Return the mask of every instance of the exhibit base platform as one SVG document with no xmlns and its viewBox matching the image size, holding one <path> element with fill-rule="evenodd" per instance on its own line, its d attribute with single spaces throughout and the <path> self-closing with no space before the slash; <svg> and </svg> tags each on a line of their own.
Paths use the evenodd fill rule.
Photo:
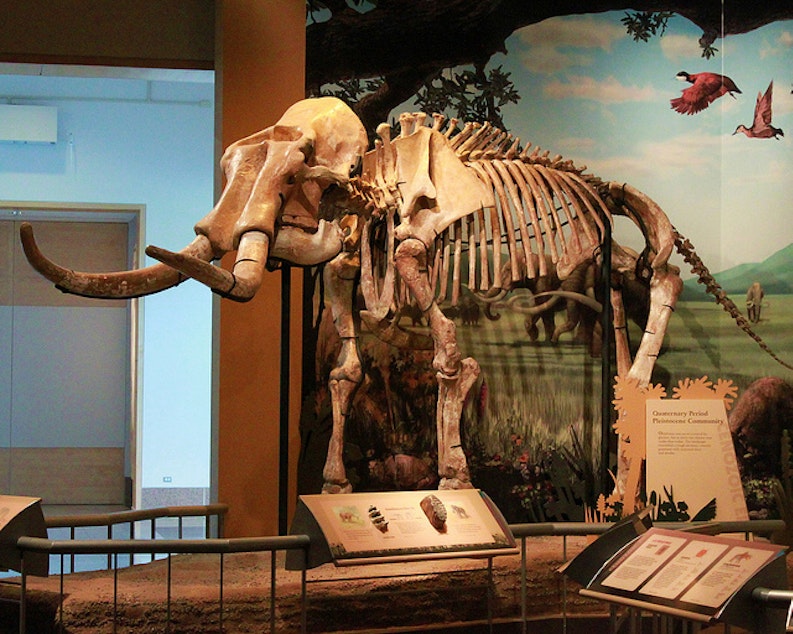
<svg viewBox="0 0 793 634">
<path fill-rule="evenodd" d="M 308 571 L 307 632 L 487 632 L 487 563 L 473 558 L 411 563 L 411 576 L 406 576 L 404 563 L 339 568 L 329 564 Z M 70 634 L 91 634 L 165 631 L 169 608 L 172 632 L 219 632 L 218 555 L 174 555 L 171 562 L 172 596 L 170 606 L 166 605 L 165 586 L 169 568 L 165 559 L 119 570 L 117 586 L 118 605 L 114 616 L 114 581 L 112 572 L 88 572 L 65 576 L 64 582 L 64 628 Z M 559 538 L 534 537 L 528 550 L 527 607 L 528 631 L 535 632 L 561 632 L 559 615 L 598 617 L 607 625 L 608 607 L 601 602 L 579 596 L 577 584 L 568 583 L 555 571 L 563 561 L 563 548 Z M 270 562 L 268 553 L 238 553 L 224 557 L 223 632 L 269 631 Z M 520 555 L 497 557 L 493 562 L 492 624 L 495 632 L 520 632 Z M 301 572 L 285 570 L 283 558 L 279 556 L 275 605 L 275 632 L 300 632 Z M 59 577 L 29 579 L 28 619 L 35 619 L 37 634 L 59 631 L 54 621 L 58 605 Z M 0 632 L 15 632 L 18 605 L 0 603 Z M 586 538 L 569 538 L 567 552 L 569 557 L 582 549 Z M 597 634 L 598 630 L 587 628 L 588 634 Z"/>
</svg>

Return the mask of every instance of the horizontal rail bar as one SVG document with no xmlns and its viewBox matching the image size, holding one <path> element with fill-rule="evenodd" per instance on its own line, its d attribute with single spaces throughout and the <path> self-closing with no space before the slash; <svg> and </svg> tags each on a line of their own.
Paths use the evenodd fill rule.
<svg viewBox="0 0 793 634">
<path fill-rule="evenodd" d="M 43 538 L 26 536 L 18 538 L 16 545 L 19 550 L 53 554 L 158 553 L 162 554 L 175 553 L 230 553 L 306 549 L 310 546 L 310 538 L 306 535 L 241 538 L 180 539 L 174 540 L 157 539 L 105 540 L 52 540 Z"/>
<path fill-rule="evenodd" d="M 305 535 L 235 538 L 179 539 L 174 540 L 156 539 L 55 540 L 25 536 L 18 538 L 17 545 L 18 549 L 55 554 L 159 553 L 223 553 L 302 549 L 308 549 L 311 540 Z M 562 522 L 558 523 L 538 523 L 512 524 L 509 528 L 516 538 L 543 536 L 578 536 L 602 534 L 615 525 L 608 523 Z M 785 529 L 784 520 L 750 520 L 738 521 L 691 523 L 668 522 L 655 524 L 667 528 L 688 529 L 713 533 L 769 533 Z M 175 507 L 181 509 L 188 507 Z"/>
<path fill-rule="evenodd" d="M 692 530 L 717 534 L 722 533 L 747 533 L 766 534 L 784 530 L 785 524 L 783 520 L 747 520 L 740 521 L 700 522 L 693 523 L 677 522 L 655 522 L 653 526 L 677 530 Z M 561 522 L 557 523 L 535 523 L 511 524 L 509 528 L 515 538 L 545 536 L 574 536 L 597 535 L 604 533 L 615 525 L 611 523 Z"/>
<path fill-rule="evenodd" d="M 45 524 L 47 528 L 103 526 L 167 517 L 184 517 L 193 516 L 197 517 L 214 516 L 224 516 L 228 511 L 228 504 L 217 503 L 208 505 L 174 506 L 96 514 L 80 514 L 53 516 L 45 519 Z"/>
<path fill-rule="evenodd" d="M 755 587 L 752 592 L 752 599 L 760 603 L 771 605 L 773 607 L 781 607 L 788 608 L 793 600 L 793 591 L 787 590 L 771 589 L 763 587 Z"/>
</svg>

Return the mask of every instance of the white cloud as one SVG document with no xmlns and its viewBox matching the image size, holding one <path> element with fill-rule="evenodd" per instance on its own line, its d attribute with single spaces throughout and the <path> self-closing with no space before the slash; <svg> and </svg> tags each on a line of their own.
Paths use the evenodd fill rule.
<svg viewBox="0 0 793 634">
<path fill-rule="evenodd" d="M 602 81 L 586 76 L 570 76 L 567 81 L 553 80 L 544 86 L 543 92 L 546 97 L 554 99 L 584 99 L 604 103 L 646 102 L 655 100 L 659 98 L 655 89 L 649 86 L 642 87 L 622 85 L 615 77 L 611 76 Z"/>
<path fill-rule="evenodd" d="M 787 85 L 783 84 L 776 84 L 774 88 L 772 103 L 773 117 L 785 115 L 793 113 L 793 94 L 787 89 Z"/>
<path fill-rule="evenodd" d="M 789 31 L 782 31 L 776 40 L 771 42 L 764 39 L 760 46 L 759 54 L 761 59 L 766 59 L 788 54 L 790 49 L 793 48 L 793 33 Z"/>
<path fill-rule="evenodd" d="M 544 45 L 550 42 L 557 47 L 594 48 L 610 52 L 613 43 L 628 36 L 624 28 L 617 21 L 597 19 L 591 16 L 547 20 L 519 31 L 520 40 L 527 46 L 535 46 Z"/>
<path fill-rule="evenodd" d="M 550 74 L 575 66 L 589 66 L 593 58 L 582 51 L 593 50 L 611 51 L 614 42 L 627 37 L 623 27 L 609 20 L 601 20 L 588 16 L 583 17 L 550 19 L 518 31 L 518 39 L 526 48 L 521 57 L 521 61 L 531 73 Z"/>
<path fill-rule="evenodd" d="M 567 137 L 561 139 L 557 142 L 559 149 L 570 156 L 576 156 L 588 152 L 590 152 L 597 147 L 597 143 L 593 138 L 585 137 Z"/>
<path fill-rule="evenodd" d="M 660 44 L 663 55 L 668 59 L 672 61 L 679 61 L 692 58 L 701 59 L 701 50 L 697 38 L 689 35 L 672 35 L 668 34 L 660 37 Z"/>
<path fill-rule="evenodd" d="M 683 175 L 704 174 L 712 170 L 718 171 L 720 164 L 721 142 L 719 136 L 693 133 L 657 142 L 647 143 L 638 148 L 638 154 L 613 156 L 600 159 L 593 159 L 587 163 L 601 176 L 605 178 L 620 179 L 628 182 L 639 183 L 646 180 L 660 181 L 666 179 L 675 179 Z"/>
<path fill-rule="evenodd" d="M 521 63 L 531 72 L 546 75 L 557 73 L 571 67 L 582 66 L 590 66 L 592 63 L 592 58 L 583 54 L 566 53 L 561 51 L 553 45 L 537 45 L 520 54 Z"/>
<path fill-rule="evenodd" d="M 778 39 L 779 45 L 785 48 L 793 48 L 793 33 L 789 31 L 783 31 L 780 35 Z"/>
</svg>

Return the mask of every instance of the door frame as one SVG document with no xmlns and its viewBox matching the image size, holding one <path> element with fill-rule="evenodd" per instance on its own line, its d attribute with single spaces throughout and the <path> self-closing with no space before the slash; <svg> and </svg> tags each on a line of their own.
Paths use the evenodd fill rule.
<svg viewBox="0 0 793 634">
<path fill-rule="evenodd" d="M 145 204 L 45 202 L 37 201 L 10 201 L 0 200 L 0 221 L 88 222 L 105 222 L 123 223 L 127 225 L 127 269 L 137 269 L 145 257 L 143 249 L 145 230 Z M 141 432 L 142 392 L 139 388 L 142 384 L 142 336 L 143 308 L 138 299 L 132 299 L 129 305 L 129 358 L 127 394 L 127 429 L 125 435 L 125 505 L 133 509 L 141 496 L 141 475 L 142 464 L 141 447 L 142 437 Z"/>
</svg>

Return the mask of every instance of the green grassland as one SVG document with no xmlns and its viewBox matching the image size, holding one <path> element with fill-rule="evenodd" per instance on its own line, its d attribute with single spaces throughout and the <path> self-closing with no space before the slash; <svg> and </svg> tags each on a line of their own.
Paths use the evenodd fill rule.
<svg viewBox="0 0 793 634">
<path fill-rule="evenodd" d="M 483 319 L 475 326 L 457 326 L 463 354 L 475 357 L 482 368 L 482 376 L 487 385 L 485 415 L 465 422 L 470 437 L 476 436 L 480 447 L 488 454 L 508 455 L 517 451 L 535 453 L 546 448 L 569 444 L 571 425 L 596 459 L 600 435 L 601 371 L 599 359 L 592 359 L 581 344 L 574 343 L 569 333 L 556 345 L 544 342 L 531 343 L 525 333 L 522 316 L 503 310 L 501 320 L 493 322 Z M 731 379 L 741 392 L 756 378 L 773 374 L 793 381 L 793 372 L 778 363 L 738 326 L 730 315 L 714 302 L 680 301 L 671 321 L 663 350 L 651 381 L 666 387 L 668 397 L 672 397 L 674 387 L 683 379 L 707 376 L 710 380 Z M 761 322 L 751 327 L 777 355 L 793 364 L 793 295 L 766 296 Z M 639 340 L 639 330 L 631 330 L 632 343 Z M 520 447 L 515 446 L 516 436 L 521 438 Z"/>
</svg>

